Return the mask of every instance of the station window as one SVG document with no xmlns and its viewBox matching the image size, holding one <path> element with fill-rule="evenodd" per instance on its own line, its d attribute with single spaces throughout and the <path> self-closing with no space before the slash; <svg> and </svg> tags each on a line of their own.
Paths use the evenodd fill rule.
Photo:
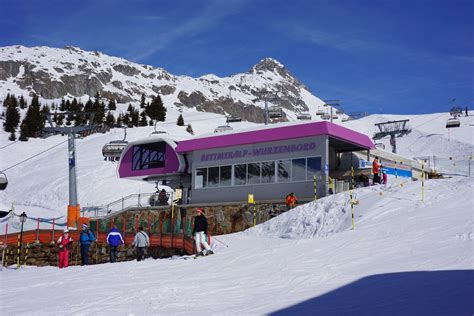
<svg viewBox="0 0 474 316">
<path fill-rule="evenodd" d="M 207 181 L 207 168 L 198 168 L 197 170 L 196 168 L 195 184 L 195 188 L 202 188 L 206 187 Z"/>
<path fill-rule="evenodd" d="M 218 187 L 219 185 L 219 167 L 212 167 L 208 168 L 208 173 L 207 186 L 210 187 Z"/>
<path fill-rule="evenodd" d="M 260 163 L 251 163 L 247 164 L 247 184 L 259 184 L 260 182 Z"/>
<path fill-rule="evenodd" d="M 291 180 L 291 160 L 279 160 L 278 163 L 278 182 L 287 182 Z"/>
<path fill-rule="evenodd" d="M 246 183 L 247 164 L 236 164 L 238 165 L 234 165 L 234 185 L 245 185 Z"/>
<path fill-rule="evenodd" d="M 157 143 L 152 143 L 133 146 L 132 170 L 144 170 L 148 169 L 161 168 L 165 167 L 165 148 L 166 150 L 165 142 L 155 142 Z"/>
<path fill-rule="evenodd" d="M 232 166 L 221 166 L 220 169 L 220 186 L 231 186 L 232 168 Z"/>
<path fill-rule="evenodd" d="M 293 159 L 292 162 L 292 181 L 299 181 L 306 180 L 306 161 L 305 157 L 300 159 Z"/>
<path fill-rule="evenodd" d="M 211 167 L 201 168 L 197 168 L 194 183 L 196 188 L 239 186 L 244 185 L 265 184 L 278 182 L 303 181 L 312 180 L 314 175 L 321 171 L 321 157 L 309 157 L 307 158 L 302 158 L 261 162 Z"/>
<path fill-rule="evenodd" d="M 311 158 L 307 158 L 307 179 L 313 179 L 313 176 L 321 171 L 321 157 L 309 157 Z"/>
<path fill-rule="evenodd" d="M 261 183 L 271 183 L 275 182 L 275 162 L 273 161 L 269 161 L 271 162 L 262 162 L 261 165 L 261 171 L 262 169 L 261 175 L 262 173 L 261 179 Z"/>
</svg>

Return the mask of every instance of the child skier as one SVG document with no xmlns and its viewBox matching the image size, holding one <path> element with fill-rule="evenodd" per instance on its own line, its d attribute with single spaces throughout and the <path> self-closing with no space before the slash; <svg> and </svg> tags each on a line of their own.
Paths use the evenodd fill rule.
<svg viewBox="0 0 474 316">
<path fill-rule="evenodd" d="M 73 239 L 69 236 L 69 232 L 68 228 L 65 228 L 64 231 L 63 235 L 59 237 L 57 243 L 59 246 L 59 268 L 67 268 L 68 264 L 70 249 Z"/>
</svg>

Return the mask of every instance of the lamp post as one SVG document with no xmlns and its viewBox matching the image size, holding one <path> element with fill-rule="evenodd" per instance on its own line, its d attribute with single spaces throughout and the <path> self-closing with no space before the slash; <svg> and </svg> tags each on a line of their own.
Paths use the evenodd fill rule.
<svg viewBox="0 0 474 316">
<path fill-rule="evenodd" d="M 26 221 L 27 217 L 27 216 L 25 212 L 21 212 L 23 213 L 18 217 L 20 217 L 21 227 L 19 244 L 17 256 L 17 266 L 19 269 L 20 265 L 20 257 L 22 248 L 22 244 L 23 226 Z"/>
</svg>

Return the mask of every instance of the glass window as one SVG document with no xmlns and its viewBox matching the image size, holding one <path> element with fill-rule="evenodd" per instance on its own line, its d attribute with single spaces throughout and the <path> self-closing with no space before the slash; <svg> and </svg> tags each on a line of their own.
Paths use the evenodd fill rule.
<svg viewBox="0 0 474 316">
<path fill-rule="evenodd" d="M 287 182 L 291 180 L 291 160 L 278 160 L 278 182 Z"/>
<path fill-rule="evenodd" d="M 247 165 L 245 164 L 239 164 L 234 166 L 234 185 L 245 185 L 246 183 L 246 171 Z"/>
<path fill-rule="evenodd" d="M 309 157 L 311 158 L 307 158 L 307 179 L 313 179 L 313 176 L 321 171 L 321 157 Z"/>
<path fill-rule="evenodd" d="M 210 167 L 209 169 L 208 167 L 208 172 L 207 187 L 218 187 L 219 185 L 219 167 Z"/>
<path fill-rule="evenodd" d="M 248 163 L 247 166 L 248 173 L 247 184 L 259 184 L 260 182 L 260 163 Z"/>
<path fill-rule="evenodd" d="M 133 150 L 132 165 L 132 170 L 144 170 L 148 169 L 161 168 L 165 167 L 165 142 L 157 142 L 153 143 L 138 145 L 134 146 Z"/>
<path fill-rule="evenodd" d="M 271 162 L 262 162 L 261 165 L 261 183 L 271 183 L 275 182 L 275 164 L 272 160 Z"/>
<path fill-rule="evenodd" d="M 195 188 L 201 188 L 205 187 L 207 180 L 207 168 L 198 168 L 197 170 L 196 168 L 195 186 Z"/>
<path fill-rule="evenodd" d="M 232 166 L 221 166 L 220 169 L 220 186 L 230 186 L 231 184 L 231 180 Z"/>
<path fill-rule="evenodd" d="M 306 180 L 306 161 L 305 157 L 300 159 L 293 159 L 292 162 L 292 181 L 297 181 Z"/>
</svg>

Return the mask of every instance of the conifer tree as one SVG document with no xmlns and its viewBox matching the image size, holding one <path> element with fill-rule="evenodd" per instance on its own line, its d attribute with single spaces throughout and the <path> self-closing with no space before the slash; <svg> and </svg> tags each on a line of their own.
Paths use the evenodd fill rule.
<svg viewBox="0 0 474 316">
<path fill-rule="evenodd" d="M 161 98 L 158 94 L 156 97 L 153 97 L 151 104 L 147 106 L 146 111 L 147 114 L 152 120 L 157 121 L 165 121 L 167 109 L 164 106 Z"/>
<path fill-rule="evenodd" d="M 22 141 L 28 141 L 29 133 L 28 125 L 26 124 L 22 124 L 20 128 L 20 135 L 19 140 Z"/>
<path fill-rule="evenodd" d="M 109 111 L 106 117 L 105 124 L 110 127 L 114 127 L 115 123 L 115 119 L 114 115 L 110 112 Z"/>
<path fill-rule="evenodd" d="M 14 131 L 17 127 L 20 121 L 20 115 L 17 106 L 17 102 L 15 96 L 10 96 L 7 102 L 7 107 L 5 117 L 4 129 L 6 132 L 10 132 Z"/>
<path fill-rule="evenodd" d="M 10 134 L 9 140 L 11 141 L 15 141 L 16 139 L 15 130 L 12 130 Z"/>
<path fill-rule="evenodd" d="M 188 124 L 186 130 L 186 131 L 192 135 L 194 135 L 194 132 L 192 128 L 191 124 Z"/>
<path fill-rule="evenodd" d="M 117 125 L 121 127 L 123 124 L 123 117 L 122 113 L 120 113 L 117 118 L 116 122 L 116 126 Z"/>
<path fill-rule="evenodd" d="M 123 124 L 128 127 L 132 127 L 130 125 L 130 117 L 128 113 L 127 112 L 124 116 L 123 114 L 122 121 L 123 119 Z"/>
<path fill-rule="evenodd" d="M 145 94 L 142 94 L 141 97 L 140 108 L 145 108 L 146 106 L 145 102 L 146 102 Z"/>
<path fill-rule="evenodd" d="M 148 125 L 147 118 L 145 111 L 143 111 L 140 113 L 140 117 L 139 126 L 146 126 Z"/>
<path fill-rule="evenodd" d="M 25 109 L 27 106 L 27 104 L 23 96 L 24 95 L 21 95 L 19 101 L 19 105 L 20 109 Z"/>
<path fill-rule="evenodd" d="M 177 125 L 179 126 L 183 126 L 185 125 L 184 120 L 182 114 L 180 114 L 177 120 Z"/>
<path fill-rule="evenodd" d="M 66 111 L 66 103 L 64 99 L 65 98 L 62 98 L 59 109 L 60 109 L 61 113 L 62 112 Z"/>
<path fill-rule="evenodd" d="M 108 110 L 112 110 L 110 111 L 116 110 L 116 104 L 114 99 L 109 99 L 108 106 Z"/>
<path fill-rule="evenodd" d="M 28 109 L 25 117 L 22 123 L 28 125 L 28 133 L 27 137 L 34 137 L 38 135 L 41 130 L 44 126 L 44 115 L 41 114 L 40 108 L 39 97 L 36 95 L 34 95 L 31 103 Z"/>
<path fill-rule="evenodd" d="M 9 92 L 3 102 L 3 106 L 6 107 L 8 107 L 10 100 L 10 95 Z"/>
</svg>

